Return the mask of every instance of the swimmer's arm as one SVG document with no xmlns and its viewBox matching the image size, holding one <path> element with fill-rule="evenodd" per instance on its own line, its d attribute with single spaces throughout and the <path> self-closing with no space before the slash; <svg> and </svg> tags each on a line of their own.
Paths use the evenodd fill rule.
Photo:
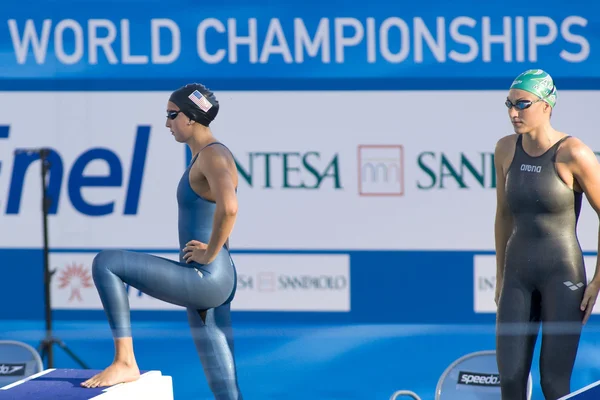
<svg viewBox="0 0 600 400">
<path fill-rule="evenodd" d="M 580 141 L 573 141 L 569 148 L 569 159 L 570 168 L 577 182 L 584 192 L 591 206 L 600 218 L 600 164 L 592 150 Z M 592 281 L 600 283 L 600 255 L 597 259 L 595 272 Z M 600 230 L 599 228 L 598 243 L 598 249 L 600 252 Z"/>
<path fill-rule="evenodd" d="M 496 284 L 497 288 L 501 287 L 503 280 L 505 257 L 505 252 L 508 239 L 513 228 L 513 222 L 512 218 L 505 195 L 505 182 L 506 172 L 502 161 L 510 148 L 507 144 L 511 143 L 506 138 L 502 138 L 497 144 L 495 150 L 495 158 L 494 158 L 496 174 L 496 210 L 494 227 L 496 259 L 497 268 L 496 277 Z"/>
<path fill-rule="evenodd" d="M 234 182 L 232 174 L 229 168 L 229 163 L 227 158 L 214 151 L 210 157 L 202 157 L 200 165 L 201 171 L 208 183 L 215 200 L 216 205 L 213 223 L 213 228 L 211 237 L 207 246 L 206 252 L 209 262 L 212 262 L 231 234 L 235 223 L 238 209 L 238 205 Z"/>
</svg>

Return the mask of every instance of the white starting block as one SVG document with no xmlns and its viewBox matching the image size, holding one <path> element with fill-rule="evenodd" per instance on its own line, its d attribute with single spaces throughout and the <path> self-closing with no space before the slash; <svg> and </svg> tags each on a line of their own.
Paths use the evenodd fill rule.
<svg viewBox="0 0 600 400">
<path fill-rule="evenodd" d="M 48 369 L 34 375 L 0 388 L 0 399 L 23 400 L 29 399 L 46 400 L 54 399 L 69 400 L 123 400 L 127 399 L 154 400 L 173 400 L 173 394 L 172 377 L 162 375 L 161 371 L 142 371 L 139 379 L 133 382 L 115 385 L 110 387 L 94 388 L 82 388 L 79 384 L 102 371 L 100 370 L 70 369 Z"/>
</svg>

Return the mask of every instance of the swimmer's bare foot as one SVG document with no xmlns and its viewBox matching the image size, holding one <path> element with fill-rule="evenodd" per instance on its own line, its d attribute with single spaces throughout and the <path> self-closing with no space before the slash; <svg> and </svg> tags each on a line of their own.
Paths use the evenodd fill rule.
<svg viewBox="0 0 600 400">
<path fill-rule="evenodd" d="M 89 388 L 112 386 L 121 383 L 131 382 L 137 380 L 140 376 L 140 372 L 136 362 L 130 363 L 119 361 L 114 361 L 110 366 L 100 373 L 94 376 L 86 381 L 81 383 L 81 386 Z"/>
</svg>

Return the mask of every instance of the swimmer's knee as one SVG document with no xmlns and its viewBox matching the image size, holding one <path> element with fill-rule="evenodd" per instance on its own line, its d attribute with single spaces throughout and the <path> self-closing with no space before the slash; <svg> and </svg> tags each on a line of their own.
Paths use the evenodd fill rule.
<svg viewBox="0 0 600 400">
<path fill-rule="evenodd" d="M 101 250 L 94 258 L 92 264 L 92 274 L 95 275 L 100 271 L 107 268 L 116 261 L 117 257 L 119 257 L 122 251 L 118 250 Z"/>
<path fill-rule="evenodd" d="M 529 373 L 524 369 L 520 368 L 516 369 L 516 368 L 511 371 L 504 371 L 500 373 L 502 392 L 516 395 L 518 393 L 523 393 L 526 389 L 529 377 Z"/>
<path fill-rule="evenodd" d="M 556 373 L 549 372 L 547 371 L 541 371 L 540 384 L 543 394 L 546 399 L 557 399 L 562 397 L 570 393 L 570 380 L 571 376 L 563 371 Z"/>
<path fill-rule="evenodd" d="M 541 388 L 545 399 L 559 399 L 565 396 L 570 393 L 570 385 L 568 382 L 564 383 L 553 381 L 555 382 L 549 381 L 541 381 Z"/>
</svg>

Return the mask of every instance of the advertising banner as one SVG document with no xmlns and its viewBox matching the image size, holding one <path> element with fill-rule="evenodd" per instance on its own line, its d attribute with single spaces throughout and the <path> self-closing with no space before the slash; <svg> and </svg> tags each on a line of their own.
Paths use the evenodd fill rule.
<svg viewBox="0 0 600 400">
<path fill-rule="evenodd" d="M 218 92 L 222 109 L 212 128 L 215 135 L 229 147 L 237 161 L 239 210 L 231 245 L 233 249 L 292 250 L 454 250 L 489 251 L 494 249 L 493 228 L 496 202 L 493 154 L 497 139 L 513 132 L 503 103 L 506 92 L 445 91 L 434 94 L 427 92 L 355 92 L 351 95 L 334 92 Z M 31 92 L 0 96 L 0 106 L 4 110 L 0 138 L 0 238 L 4 248 L 41 247 L 41 208 L 39 160 L 25 149 L 50 146 L 53 150 L 50 156 L 49 192 L 51 200 L 49 223 L 51 248 L 70 249 L 123 248 L 177 250 L 177 208 L 175 191 L 188 160 L 185 146 L 175 142 L 164 121 L 168 92 L 69 93 Z M 559 91 L 559 99 L 552 121 L 556 128 L 583 139 L 594 151 L 600 151 L 600 140 L 595 129 L 600 123 L 600 116 L 594 109 L 598 92 Z M 580 240 L 585 251 L 597 251 L 598 218 L 585 199 L 579 225 Z M 28 106 L 32 99 L 43 105 L 32 119 Z"/>
<path fill-rule="evenodd" d="M 238 285 L 232 311 L 265 311 L 346 312 L 350 311 L 350 275 L 348 255 L 303 255 L 243 254 L 234 256 L 238 277 Z M 102 305 L 92 278 L 92 263 L 95 253 L 77 253 L 62 252 L 51 254 L 51 266 L 56 272 L 51 288 L 52 308 L 57 310 L 102 309 Z M 131 310 L 183 310 L 183 308 L 152 297 L 136 289 L 126 285 Z M 154 254 L 169 259 L 178 260 L 177 253 L 167 254 Z"/>
<path fill-rule="evenodd" d="M 600 93 L 600 3 L 550 0 L 522 11 L 504 3 L 442 2 L 395 4 L 382 0 L 369 3 L 309 0 L 299 3 L 231 0 L 225 5 L 179 0 L 168 2 L 123 0 L 111 11 L 103 1 L 32 1 L 4 4 L 0 27 L 0 240 L 6 283 L 0 289 L 12 295 L 41 280 L 41 268 L 30 274 L 22 267 L 23 258 L 37 255 L 42 245 L 41 174 L 37 148 L 49 147 L 49 241 L 56 273 L 52 288 L 54 310 L 101 309 L 90 272 L 93 255 L 105 248 L 126 248 L 176 258 L 178 247 L 176 187 L 191 158 L 186 146 L 176 142 L 164 122 L 169 93 L 188 82 L 202 82 L 215 92 L 220 104 L 219 115 L 212 125 L 213 134 L 231 150 L 237 165 L 239 210 L 231 243 L 239 274 L 235 311 L 297 312 L 363 322 L 418 322 L 479 321 L 493 314 L 493 264 L 496 175 L 493 152 L 498 139 L 513 132 L 504 103 L 509 85 L 518 74 L 533 67 L 548 70 L 558 87 L 558 101 L 551 119 L 555 128 L 581 139 L 600 156 L 600 116 L 595 107 Z M 431 276 L 459 289 L 454 295 L 421 300 L 425 308 L 439 310 L 432 315 L 393 303 L 409 304 L 422 293 L 422 285 L 400 290 L 400 282 L 423 282 Z M 598 250 L 598 217 L 585 198 L 577 230 L 583 250 L 589 253 Z M 128 287 L 132 310 L 180 310 Z M 391 296 L 385 307 L 379 296 Z M 447 293 L 444 285 L 433 292 Z"/>
<path fill-rule="evenodd" d="M 387 1 L 375 0 L 366 7 L 361 3 L 308 1 L 296 4 L 233 0 L 222 6 L 181 0 L 170 1 L 169 8 L 158 2 L 121 1 L 118 11 L 108 11 L 104 2 L 95 1 L 65 1 L 58 4 L 37 0 L 4 5 L 0 36 L 0 86 L 6 89 L 51 87 L 57 90 L 156 90 L 177 81 L 200 78 L 224 89 L 247 87 L 253 90 L 312 87 L 323 84 L 332 90 L 343 79 L 345 86 L 360 85 L 363 78 L 379 81 L 379 87 L 409 85 L 413 88 L 434 89 L 444 85 L 468 85 L 473 88 L 499 88 L 522 70 L 542 65 L 558 78 L 567 79 L 572 87 L 589 88 L 590 81 L 581 78 L 593 78 L 597 90 L 600 76 L 598 52 L 593 50 L 600 44 L 599 5 L 592 2 L 571 2 L 567 8 L 562 1 L 550 0 L 526 14 L 500 3 L 447 2 L 411 3 L 398 7 Z"/>
</svg>

